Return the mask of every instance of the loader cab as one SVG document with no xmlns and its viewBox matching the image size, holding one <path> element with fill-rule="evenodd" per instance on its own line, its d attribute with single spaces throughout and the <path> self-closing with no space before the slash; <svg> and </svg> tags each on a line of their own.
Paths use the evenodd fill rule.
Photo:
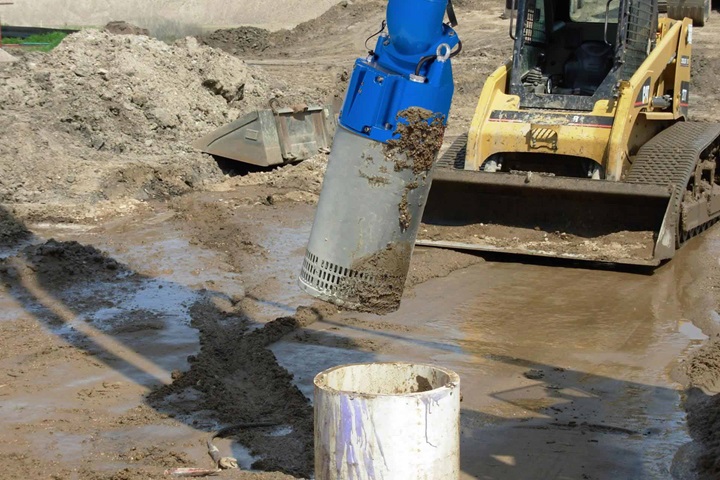
<svg viewBox="0 0 720 480">
<path fill-rule="evenodd" d="M 514 31 L 513 65 L 509 87 L 510 93 L 520 96 L 520 108 L 532 108 L 591 111 L 598 100 L 612 98 L 619 81 L 629 79 L 640 66 L 654 46 L 657 22 L 657 0 L 518 0 L 518 16 Z"/>
</svg>

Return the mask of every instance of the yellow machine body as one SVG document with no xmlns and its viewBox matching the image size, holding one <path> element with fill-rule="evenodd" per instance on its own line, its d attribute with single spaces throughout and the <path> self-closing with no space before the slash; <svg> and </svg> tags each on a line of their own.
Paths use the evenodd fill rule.
<svg viewBox="0 0 720 480">
<path fill-rule="evenodd" d="M 565 88 L 559 96 L 551 74 L 541 77 L 543 67 L 559 57 L 556 51 L 566 47 L 553 44 L 552 34 L 571 27 L 560 21 L 556 31 L 538 23 L 539 6 L 574 9 L 574 0 L 521 0 L 516 37 L 530 43 L 539 30 L 545 36 L 543 57 L 516 45 L 513 59 L 493 72 L 484 84 L 468 134 L 457 139 L 443 156 L 435 173 L 418 244 L 422 245 L 640 265 L 656 265 L 674 255 L 676 248 L 720 219 L 720 177 L 715 161 L 720 155 L 720 124 L 704 124 L 688 121 L 693 20 L 657 18 L 657 2 L 646 0 L 647 9 L 623 19 L 624 4 L 640 8 L 641 3 L 623 4 L 617 9 L 620 20 L 615 28 L 634 30 L 633 58 L 626 65 L 623 53 L 608 41 L 608 11 L 604 11 L 604 44 L 601 30 L 594 30 L 594 49 L 615 48 L 615 67 L 596 90 L 581 92 Z M 513 68 L 524 61 L 527 72 L 513 76 Z M 574 25 L 569 37 L 593 24 Z M 530 56 L 541 67 L 528 68 Z M 645 19 L 645 31 L 635 26 Z M 533 75 L 534 83 L 527 85 L 525 80 Z"/>
<path fill-rule="evenodd" d="M 676 21 L 667 18 L 659 20 L 657 45 L 645 62 L 629 81 L 620 85 L 617 100 L 599 100 L 591 112 L 578 112 L 559 109 L 543 110 L 521 110 L 519 96 L 507 94 L 508 77 L 511 67 L 510 63 L 501 66 L 487 79 L 481 94 L 469 132 L 465 166 L 466 170 L 479 170 L 485 160 L 495 153 L 522 152 L 550 155 L 568 155 L 590 159 L 605 167 L 608 180 L 620 180 L 631 158 L 643 144 L 659 132 L 686 115 L 687 98 L 682 102 L 683 84 L 689 85 L 691 46 L 688 42 L 688 29 L 692 28 L 690 20 Z M 656 109 L 650 104 L 650 99 L 663 95 L 669 85 L 676 94 L 671 111 Z M 680 65 L 681 59 L 687 59 L 684 67 Z"/>
</svg>

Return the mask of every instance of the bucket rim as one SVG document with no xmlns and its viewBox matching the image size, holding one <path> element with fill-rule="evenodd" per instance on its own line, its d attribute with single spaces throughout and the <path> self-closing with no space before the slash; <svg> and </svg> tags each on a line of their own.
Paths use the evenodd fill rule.
<svg viewBox="0 0 720 480">
<path fill-rule="evenodd" d="M 344 364 L 332 367 L 320 372 L 314 377 L 313 382 L 315 389 L 338 394 L 367 398 L 390 397 L 420 397 L 441 392 L 454 390 L 458 388 L 460 384 L 460 376 L 454 371 L 448 368 L 433 364 L 428 363 L 404 362 L 363 362 Z M 321 382 L 323 378 L 335 371 L 345 368 L 372 365 L 414 366 L 433 368 L 445 374 L 449 377 L 449 381 L 439 387 L 424 391 L 418 392 L 396 393 L 366 393 L 348 390 L 342 390 L 331 387 L 325 383 Z"/>
</svg>

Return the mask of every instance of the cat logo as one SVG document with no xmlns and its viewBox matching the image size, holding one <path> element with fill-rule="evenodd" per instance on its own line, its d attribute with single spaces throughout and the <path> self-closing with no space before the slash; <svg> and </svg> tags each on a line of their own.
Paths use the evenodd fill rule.
<svg viewBox="0 0 720 480">
<path fill-rule="evenodd" d="M 643 85 L 636 99 L 634 106 L 636 107 L 645 106 L 649 104 L 650 100 L 651 89 L 651 85 L 652 79 L 648 78 Z"/>
</svg>

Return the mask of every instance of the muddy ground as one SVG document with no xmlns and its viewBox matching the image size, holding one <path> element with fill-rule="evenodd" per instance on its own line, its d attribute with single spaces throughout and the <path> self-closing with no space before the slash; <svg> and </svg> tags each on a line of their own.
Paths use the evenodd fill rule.
<svg viewBox="0 0 720 480">
<path fill-rule="evenodd" d="M 717 226 L 683 248 L 676 259 L 652 273 L 559 262 L 514 262 L 445 250 L 416 248 L 401 309 L 385 317 L 337 311 L 302 294 L 296 284 L 327 156 L 271 172 L 248 173 L 190 149 L 194 139 L 275 97 L 284 103 L 329 101 L 343 92 L 353 60 L 383 19 L 384 1 L 354 1 L 337 5 L 323 16 L 289 31 L 235 30 L 169 45 L 144 36 L 86 32 L 71 37 L 50 54 L 29 53 L 0 68 L 0 427 L 0 478 L 161 479 L 166 468 L 211 466 L 204 441 L 217 429 L 239 423 L 240 429 L 215 443 L 224 455 L 235 455 L 245 471 L 223 471 L 220 478 L 309 478 L 312 473 L 312 376 L 323 368 L 356 361 L 397 360 L 436 362 L 459 371 L 463 382 L 462 478 L 720 478 L 720 231 Z M 465 50 L 455 63 L 457 89 L 445 143 L 467 130 L 484 78 L 508 57 L 510 49 L 500 3 L 467 1 L 458 4 Z M 714 74 L 719 68 L 720 15 L 714 14 L 708 27 L 695 30 L 693 114 L 697 119 L 720 120 L 714 108 L 720 96 Z"/>
</svg>

